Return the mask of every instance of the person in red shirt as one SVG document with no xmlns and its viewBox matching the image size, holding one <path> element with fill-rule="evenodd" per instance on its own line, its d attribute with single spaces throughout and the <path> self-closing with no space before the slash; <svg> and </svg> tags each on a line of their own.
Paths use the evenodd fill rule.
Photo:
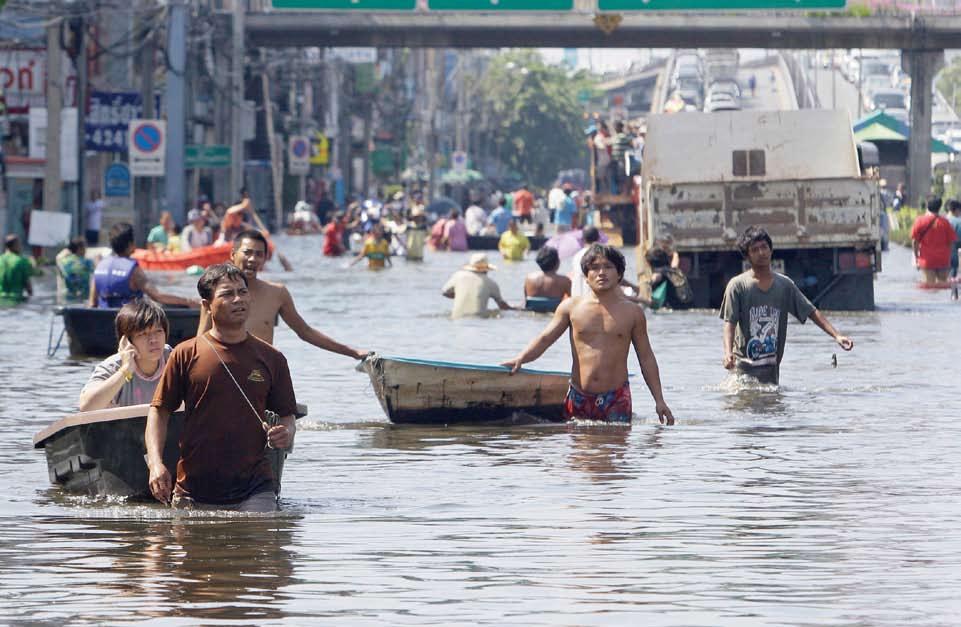
<svg viewBox="0 0 961 627">
<path fill-rule="evenodd" d="M 338 212 L 328 224 L 324 228 L 323 254 L 326 256 L 339 256 L 345 253 L 344 236 L 344 213 Z"/>
<path fill-rule="evenodd" d="M 943 203 L 940 197 L 930 195 L 927 201 L 927 212 L 915 220 L 911 232 L 916 266 L 921 270 L 924 283 L 930 285 L 946 282 L 949 275 L 951 255 L 957 236 L 949 221 L 938 214 Z"/>
<path fill-rule="evenodd" d="M 533 214 L 534 199 L 533 195 L 528 189 L 526 185 L 521 185 L 519 189 L 515 191 L 513 198 L 513 207 L 515 215 L 519 222 L 533 223 L 532 213 Z"/>
</svg>

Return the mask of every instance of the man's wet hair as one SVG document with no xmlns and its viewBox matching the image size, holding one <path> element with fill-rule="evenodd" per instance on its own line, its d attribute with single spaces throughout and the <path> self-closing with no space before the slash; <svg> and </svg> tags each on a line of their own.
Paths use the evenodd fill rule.
<svg viewBox="0 0 961 627">
<path fill-rule="evenodd" d="M 6 236 L 4 242 L 4 246 L 5 250 L 11 250 L 16 247 L 19 242 L 19 238 L 16 234 L 11 234 Z"/>
<path fill-rule="evenodd" d="M 933 213 L 937 213 L 940 211 L 942 204 L 942 198 L 936 195 L 932 194 L 926 198 L 926 204 L 927 210 Z"/>
<path fill-rule="evenodd" d="M 626 262 L 622 253 L 612 246 L 593 243 L 587 250 L 581 260 L 580 265 L 583 275 L 587 276 L 590 265 L 596 260 L 600 258 L 604 258 L 611 262 L 616 268 L 619 278 L 623 278 L 626 267 Z"/>
<path fill-rule="evenodd" d="M 543 272 L 552 272 L 557 270 L 560 264 L 559 254 L 556 248 L 548 246 L 541 247 L 536 256 L 536 262 Z"/>
<path fill-rule="evenodd" d="M 596 227 L 592 226 L 588 226 L 583 229 L 582 234 L 585 244 L 591 244 L 599 241 L 600 237 L 600 232 Z"/>
<path fill-rule="evenodd" d="M 268 241 L 261 231 L 253 229 L 247 229 L 236 235 L 233 241 L 233 251 L 238 250 L 244 238 L 245 239 L 252 239 L 260 242 L 263 244 L 265 253 L 269 251 Z"/>
<path fill-rule="evenodd" d="M 767 231 L 763 228 L 755 226 L 750 226 L 744 232 L 738 240 L 737 247 L 744 259 L 749 259 L 748 251 L 753 244 L 764 240 L 773 251 L 773 242 Z"/>
<path fill-rule="evenodd" d="M 86 241 L 84 237 L 77 236 L 71 239 L 67 246 L 68 249 L 71 253 L 76 254 L 81 250 L 86 249 Z"/>
<path fill-rule="evenodd" d="M 231 281 L 242 280 L 245 285 L 248 285 L 247 277 L 241 270 L 232 264 L 228 263 L 216 264 L 208 267 L 198 281 L 197 288 L 199 294 L 201 298 L 208 301 L 212 300 L 215 288 L 220 281 L 225 279 Z"/>
<path fill-rule="evenodd" d="M 131 341 L 134 335 L 147 330 L 155 326 L 162 328 L 166 338 L 169 334 L 169 324 L 168 319 L 162 307 L 148 298 L 136 298 L 123 305 L 115 317 L 115 329 L 118 340 L 124 337 Z"/>
<path fill-rule="evenodd" d="M 123 255 L 134 241 L 134 230 L 131 224 L 124 222 L 120 222 L 112 226 L 108 234 L 108 238 L 111 248 L 116 255 Z"/>
<path fill-rule="evenodd" d="M 961 201 L 953 199 L 948 202 L 948 210 L 952 212 L 961 211 Z"/>
</svg>

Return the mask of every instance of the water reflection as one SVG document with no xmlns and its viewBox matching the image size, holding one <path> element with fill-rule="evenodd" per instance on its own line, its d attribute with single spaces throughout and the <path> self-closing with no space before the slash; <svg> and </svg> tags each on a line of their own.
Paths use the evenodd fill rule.
<svg viewBox="0 0 961 627">
<path fill-rule="evenodd" d="M 54 560 L 59 546 L 71 546 L 70 559 L 51 567 L 75 600 L 89 596 L 90 605 L 83 610 L 84 620 L 120 619 L 125 612 L 134 612 L 137 617 L 182 617 L 194 620 L 259 621 L 282 619 L 285 615 L 286 594 L 282 591 L 294 581 L 294 556 L 292 546 L 301 521 L 289 516 L 169 516 L 170 511 L 144 506 L 142 512 L 155 517 L 142 519 L 88 518 L 43 520 L 39 524 L 52 540 L 46 549 L 42 544 L 33 548 L 36 561 Z"/>
</svg>

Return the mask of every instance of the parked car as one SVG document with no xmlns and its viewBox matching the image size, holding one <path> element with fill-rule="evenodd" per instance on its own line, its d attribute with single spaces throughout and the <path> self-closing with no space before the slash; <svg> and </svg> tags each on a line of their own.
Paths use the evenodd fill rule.
<svg viewBox="0 0 961 627">
<path fill-rule="evenodd" d="M 906 110 L 909 108 L 908 99 L 905 93 L 898 89 L 885 88 L 874 90 L 869 96 L 869 110 L 883 109 L 885 110 L 894 109 L 901 109 Z"/>
</svg>

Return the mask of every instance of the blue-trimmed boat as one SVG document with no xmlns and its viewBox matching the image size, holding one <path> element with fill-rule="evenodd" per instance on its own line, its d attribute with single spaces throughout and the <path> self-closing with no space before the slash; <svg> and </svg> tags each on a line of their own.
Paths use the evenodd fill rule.
<svg viewBox="0 0 961 627">
<path fill-rule="evenodd" d="M 384 356 L 372 354 L 358 365 L 358 370 L 368 373 L 380 404 L 391 422 L 399 424 L 427 424 L 431 425 L 477 423 L 517 423 L 537 421 L 564 422 L 564 401 L 569 387 L 570 373 L 523 369 L 512 375 L 506 367 Z"/>
</svg>

